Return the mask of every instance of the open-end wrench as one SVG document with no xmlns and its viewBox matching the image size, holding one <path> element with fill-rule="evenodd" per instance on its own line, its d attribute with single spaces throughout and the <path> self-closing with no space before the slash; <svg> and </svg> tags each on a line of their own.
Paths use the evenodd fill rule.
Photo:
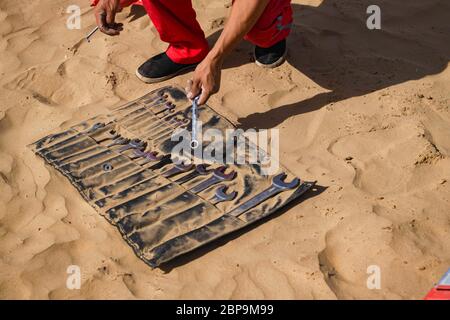
<svg viewBox="0 0 450 320">
<path fill-rule="evenodd" d="M 176 107 L 173 103 L 169 102 L 168 102 L 159 110 L 153 110 L 154 114 L 156 115 L 160 114 L 165 111 L 172 110 L 174 110 L 171 112 L 175 112 L 174 111 Z"/>
<path fill-rule="evenodd" d="M 146 146 L 147 143 L 139 139 L 133 139 L 126 145 L 120 148 L 119 151 L 121 153 L 125 151 L 130 149 L 143 150 Z"/>
<path fill-rule="evenodd" d="M 98 140 L 96 138 L 97 143 L 101 143 L 108 140 L 115 140 L 121 137 L 121 135 L 114 130 L 112 129 L 107 132 L 107 136 L 102 138 Z"/>
<path fill-rule="evenodd" d="M 170 108 L 165 110 L 160 111 L 157 113 L 151 113 L 143 114 L 137 117 L 132 119 L 133 121 L 130 120 L 130 122 L 127 126 L 128 129 L 133 129 L 139 127 L 143 127 L 144 129 L 147 125 L 151 125 L 150 126 L 163 122 L 162 121 L 160 117 L 164 117 L 169 115 L 175 111 L 175 110 Z"/>
<path fill-rule="evenodd" d="M 173 126 L 184 125 L 188 125 L 189 123 L 189 119 L 184 118 L 178 114 L 179 115 L 175 115 L 169 119 L 164 120 L 159 123 L 152 126 L 146 128 L 146 131 L 150 133 L 151 135 L 157 129 L 163 130 L 171 128 L 173 128 Z"/>
<path fill-rule="evenodd" d="M 166 100 L 164 98 L 160 97 L 155 100 L 151 100 L 154 98 L 147 98 L 146 100 L 138 101 L 141 103 L 147 106 L 147 107 L 151 107 L 156 105 L 159 104 L 166 102 Z M 150 104 L 149 106 L 147 105 Z"/>
<path fill-rule="evenodd" d="M 125 145 L 129 143 L 130 141 L 130 139 L 119 136 L 118 138 L 113 140 L 112 142 L 107 145 L 106 146 L 106 147 L 110 147 L 120 145 Z"/>
<path fill-rule="evenodd" d="M 166 178 L 168 178 L 184 172 L 186 172 L 192 169 L 195 166 L 192 164 L 188 165 L 180 164 L 175 164 L 172 168 L 162 173 L 162 176 Z"/>
<path fill-rule="evenodd" d="M 145 109 L 157 107 L 167 102 L 164 98 L 159 97 L 155 101 L 154 99 L 156 98 L 148 98 L 145 100 L 134 101 L 134 102 L 128 105 L 122 107 L 116 110 L 116 112 L 121 112 L 126 111 L 131 108 L 135 107 L 137 108 L 128 113 L 122 115 L 118 120 L 124 120 L 124 119 L 142 112 L 144 108 Z"/>
<path fill-rule="evenodd" d="M 171 109 L 169 113 L 157 118 L 157 121 L 156 121 L 150 125 L 143 128 L 144 132 L 153 132 L 157 129 L 163 127 L 168 127 L 168 124 L 174 123 L 173 118 L 178 115 L 178 113 L 174 114 L 174 109 Z"/>
<path fill-rule="evenodd" d="M 158 156 L 158 152 L 154 151 L 150 152 L 145 152 L 141 150 L 136 149 L 135 148 L 134 153 L 137 158 L 145 158 L 145 162 L 141 163 L 144 164 L 150 162 L 160 161 L 163 158 L 160 156 Z M 136 159 L 136 158 L 132 158 L 132 159 Z"/>
<path fill-rule="evenodd" d="M 231 201 L 232 200 L 237 196 L 237 192 L 235 191 L 228 193 L 227 192 L 228 187 L 226 185 L 222 184 L 223 185 L 219 185 L 216 190 L 215 195 L 210 199 L 211 203 L 215 205 L 221 202 L 227 201 Z"/>
<path fill-rule="evenodd" d="M 37 153 L 42 155 L 47 153 L 69 145 L 81 139 L 86 134 L 92 134 L 101 129 L 105 127 L 108 124 L 102 123 L 95 123 L 89 128 L 84 131 L 73 134 L 75 135 L 70 136 L 67 138 L 57 142 L 49 146 L 42 147 L 37 149 Z"/>
<path fill-rule="evenodd" d="M 98 122 L 100 123 L 95 123 L 92 127 L 82 133 L 89 134 L 94 133 L 96 131 L 106 126 L 106 124 L 104 123 L 102 123 Z"/>
<path fill-rule="evenodd" d="M 206 175 L 208 175 L 210 172 L 211 171 L 207 169 L 207 165 L 203 164 L 200 164 L 196 166 L 195 170 L 190 173 L 189 174 L 178 179 L 173 182 L 175 182 L 179 184 L 182 184 L 187 182 L 199 176 Z"/>
<path fill-rule="evenodd" d="M 188 119 L 183 119 L 179 120 L 177 119 L 173 119 L 168 123 L 172 126 L 171 127 L 161 131 L 158 134 L 151 137 L 149 139 L 157 141 L 162 141 L 166 140 L 170 137 L 171 137 L 175 130 L 180 128 L 184 129 L 188 127 L 189 121 Z"/>
<path fill-rule="evenodd" d="M 90 156 L 97 154 L 105 153 L 107 151 L 97 145 L 92 146 L 94 147 L 89 147 L 80 152 L 74 153 L 72 152 L 59 158 L 54 160 L 52 163 L 54 163 L 59 166 L 65 163 L 69 163 L 75 159 L 79 159 L 85 156 L 87 157 Z M 104 142 L 104 141 L 117 139 L 117 138 L 121 136 L 119 135 L 113 130 L 109 130 L 101 139 L 95 141 L 98 143 Z"/>
<path fill-rule="evenodd" d="M 277 175 L 272 178 L 272 185 L 265 190 L 245 202 L 227 214 L 236 217 L 240 216 L 241 214 L 254 207 L 277 194 L 286 190 L 290 190 L 295 188 L 299 185 L 300 181 L 298 178 L 294 178 L 291 182 L 288 183 L 283 180 L 287 177 L 285 173 L 282 173 Z"/>
<path fill-rule="evenodd" d="M 236 171 L 231 171 L 230 173 L 226 174 L 225 172 L 227 168 L 226 166 L 221 166 L 213 171 L 213 175 L 209 178 L 203 181 L 197 185 L 190 189 L 190 191 L 194 193 L 198 193 L 208 188 L 209 187 L 222 181 L 229 181 L 234 179 L 236 175 Z"/>
<path fill-rule="evenodd" d="M 171 126 L 167 128 L 163 128 L 162 130 L 159 130 L 152 134 L 145 137 L 146 139 L 153 140 L 167 136 L 170 136 L 174 130 L 178 128 L 179 127 L 183 126 L 183 122 L 179 121 L 174 121 L 174 122 Z"/>
<path fill-rule="evenodd" d="M 157 117 L 152 113 L 144 107 L 142 107 L 142 108 L 135 111 L 134 110 L 135 115 L 131 115 L 127 118 L 120 121 L 122 125 L 127 127 L 136 126 L 136 125 L 146 121 L 150 118 L 151 119 L 157 119 Z"/>
<path fill-rule="evenodd" d="M 187 124 L 184 122 L 179 122 L 178 125 L 177 125 L 172 129 L 171 130 L 161 134 L 156 137 L 148 138 L 153 141 L 152 142 L 153 145 L 157 145 L 171 138 L 173 134 L 174 134 L 176 129 L 185 129 L 187 128 Z"/>
<path fill-rule="evenodd" d="M 171 155 L 169 154 L 162 156 L 160 160 L 156 163 L 151 165 L 152 166 L 144 166 L 144 168 L 151 170 L 155 170 L 163 168 L 166 165 L 172 163 L 171 159 Z"/>
</svg>

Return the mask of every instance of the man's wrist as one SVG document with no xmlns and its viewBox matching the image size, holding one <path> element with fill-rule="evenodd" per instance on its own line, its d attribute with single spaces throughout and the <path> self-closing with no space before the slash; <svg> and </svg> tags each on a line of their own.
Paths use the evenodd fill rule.
<svg viewBox="0 0 450 320">
<path fill-rule="evenodd" d="M 219 50 L 218 50 L 215 48 L 213 48 L 208 54 L 205 59 L 210 61 L 212 63 L 217 64 L 221 64 L 224 58 L 224 54 Z"/>
</svg>

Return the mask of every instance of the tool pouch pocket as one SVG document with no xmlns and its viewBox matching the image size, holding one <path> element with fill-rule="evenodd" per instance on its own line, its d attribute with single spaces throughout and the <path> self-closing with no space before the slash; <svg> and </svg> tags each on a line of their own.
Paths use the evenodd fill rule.
<svg viewBox="0 0 450 320">
<path fill-rule="evenodd" d="M 62 132 L 51 134 L 30 145 L 34 152 L 69 179 L 86 201 L 119 230 L 121 234 L 137 255 L 153 268 L 161 264 L 244 227 L 273 213 L 300 196 L 313 186 L 314 182 L 305 182 L 297 178 L 280 165 L 274 174 L 267 175 L 261 160 L 266 157 L 266 152 L 241 131 L 236 131 L 232 123 L 206 105 L 199 107 L 198 114 L 204 136 L 208 136 L 208 130 L 213 129 L 216 136 L 220 134 L 224 139 L 204 139 L 198 150 L 187 155 L 184 164 L 174 160 L 173 151 L 180 142 L 173 133 L 191 130 L 190 102 L 180 88 L 169 86 L 154 91 L 136 100 L 120 106 L 111 108 L 111 113 L 92 118 L 75 125 Z M 240 157 L 239 161 L 226 161 L 231 153 Z M 213 160 L 204 161 L 205 155 L 213 155 Z M 233 143 L 228 143 L 231 134 Z"/>
</svg>

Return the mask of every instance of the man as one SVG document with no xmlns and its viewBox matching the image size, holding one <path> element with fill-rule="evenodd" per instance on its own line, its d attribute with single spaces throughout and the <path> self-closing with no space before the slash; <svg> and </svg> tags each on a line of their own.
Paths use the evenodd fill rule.
<svg viewBox="0 0 450 320">
<path fill-rule="evenodd" d="M 137 69 L 136 74 L 143 82 L 153 83 L 169 79 L 186 70 L 195 68 L 194 75 L 187 88 L 188 97 L 192 99 L 200 94 L 199 104 L 205 103 L 211 94 L 216 93 L 220 87 L 221 70 L 225 56 L 231 52 L 238 42 L 244 38 L 255 45 L 254 53 L 255 61 L 259 66 L 273 68 L 283 63 L 286 52 L 286 38 L 289 34 L 292 21 L 292 12 L 290 0 L 234 0 L 229 18 L 219 38 L 210 51 L 204 33 L 196 19 L 196 14 L 192 6 L 191 0 L 140 0 L 159 33 L 161 40 L 170 43 L 167 51 L 150 58 Z M 122 0 L 122 4 L 117 0 L 99 0 L 96 7 L 95 13 L 97 24 L 102 32 L 109 35 L 118 35 L 122 29 L 121 24 L 115 23 L 115 16 L 125 1 L 129 5 L 131 0 Z"/>
</svg>

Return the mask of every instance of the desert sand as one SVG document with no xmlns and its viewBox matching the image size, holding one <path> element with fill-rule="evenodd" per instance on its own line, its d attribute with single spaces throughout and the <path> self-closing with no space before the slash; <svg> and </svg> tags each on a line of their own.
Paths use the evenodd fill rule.
<svg viewBox="0 0 450 320">
<path fill-rule="evenodd" d="M 282 164 L 305 180 L 317 180 L 318 190 L 305 197 L 304 201 L 254 227 L 194 253 L 163 269 L 152 269 L 135 256 L 115 228 L 89 206 L 66 179 L 33 154 L 27 145 L 51 132 L 68 127 L 92 116 L 108 112 L 108 107 L 134 99 L 165 84 L 185 85 L 191 74 L 186 74 L 161 84 L 146 85 L 134 76 L 135 68 L 147 58 L 165 49 L 148 17 L 138 8 L 127 8 L 117 17 L 126 27 L 120 36 L 111 38 L 97 33 L 88 44 L 82 37 L 95 26 L 88 0 L 43 0 L 20 3 L 14 0 L 1 0 L 0 10 L 0 299 L 392 299 L 422 299 L 450 265 L 450 71 L 448 67 L 450 52 L 449 2 L 444 0 L 377 1 L 382 10 L 382 30 L 367 30 L 366 23 L 368 1 L 293 0 L 295 18 L 287 62 L 272 71 L 259 68 L 252 61 L 252 45 L 243 41 L 226 62 L 220 91 L 209 100 L 210 106 L 239 126 L 245 128 L 279 128 Z M 230 1 L 193 0 L 200 22 L 212 44 L 222 28 L 229 9 Z M 74 3 L 82 8 L 81 30 L 68 30 L 66 8 Z M 83 280 L 80 291 L 66 288 L 68 265 L 79 265 Z M 368 266 L 380 266 L 382 287 L 371 290 L 366 286 Z"/>
</svg>

